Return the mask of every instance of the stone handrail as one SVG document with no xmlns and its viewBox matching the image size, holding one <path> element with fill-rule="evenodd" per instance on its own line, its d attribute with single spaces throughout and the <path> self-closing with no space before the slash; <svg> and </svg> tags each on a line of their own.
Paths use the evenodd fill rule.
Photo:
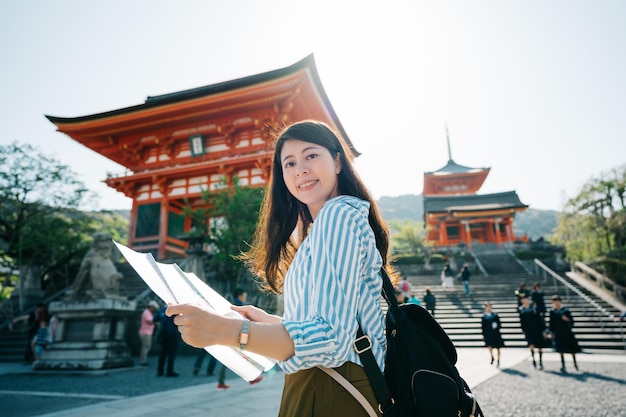
<svg viewBox="0 0 626 417">
<path fill-rule="evenodd" d="M 542 262 L 535 257 L 534 263 L 540 267 L 546 273 L 547 273 L 553 277 L 553 279 L 565 286 L 568 294 L 570 290 L 580 297 L 586 302 L 596 309 L 598 313 L 598 319 L 601 323 L 603 316 L 607 316 L 610 321 L 614 321 L 615 317 L 612 313 L 607 310 L 577 288 L 565 279 L 552 270 Z"/>
<path fill-rule="evenodd" d="M 604 275 L 585 264 L 581 262 L 575 262 L 574 267 L 579 270 L 584 274 L 592 278 L 596 283 L 600 287 L 612 292 L 617 299 L 618 300 L 623 303 L 626 303 L 626 288 L 618 284 L 614 281 L 605 275 Z"/>
</svg>

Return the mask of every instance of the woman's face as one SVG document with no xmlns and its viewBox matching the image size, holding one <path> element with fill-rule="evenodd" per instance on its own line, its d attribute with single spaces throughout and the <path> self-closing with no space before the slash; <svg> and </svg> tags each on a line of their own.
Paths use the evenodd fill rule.
<svg viewBox="0 0 626 417">
<path fill-rule="evenodd" d="M 283 145 L 280 156 L 283 178 L 287 188 L 292 195 L 302 203 L 307 205 L 313 219 L 317 216 L 324 203 L 330 198 L 338 195 L 338 175 L 341 169 L 339 154 L 333 157 L 328 149 L 320 145 L 295 139 L 288 139 Z"/>
</svg>

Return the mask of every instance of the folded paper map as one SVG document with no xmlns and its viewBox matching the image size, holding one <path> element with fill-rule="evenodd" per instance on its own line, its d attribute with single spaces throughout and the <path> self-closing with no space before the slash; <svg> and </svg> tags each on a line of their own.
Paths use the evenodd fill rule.
<svg viewBox="0 0 626 417">
<path fill-rule="evenodd" d="M 124 257 L 156 295 L 167 304 L 193 303 L 208 306 L 220 315 L 242 318 L 241 314 L 231 309 L 231 303 L 192 273 L 185 272 L 176 264 L 158 263 L 151 254 L 137 252 L 117 242 L 113 241 Z M 230 347 L 216 345 L 205 347 L 205 350 L 223 364 L 245 380 L 251 381 L 258 377 L 262 372 L 269 370 L 275 365 L 275 361 L 260 355 Z"/>
</svg>

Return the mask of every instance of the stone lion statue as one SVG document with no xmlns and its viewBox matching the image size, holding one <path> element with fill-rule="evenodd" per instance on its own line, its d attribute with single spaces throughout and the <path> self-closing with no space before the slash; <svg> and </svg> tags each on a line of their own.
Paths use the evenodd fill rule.
<svg viewBox="0 0 626 417">
<path fill-rule="evenodd" d="M 83 259 L 81 265 L 80 269 L 73 286 L 71 294 L 73 298 L 85 297 L 102 298 L 119 295 L 119 283 L 122 277 L 118 271 L 113 261 L 113 255 L 116 250 L 110 234 L 106 233 L 98 233 L 94 234 L 94 241 L 90 249 Z"/>
</svg>

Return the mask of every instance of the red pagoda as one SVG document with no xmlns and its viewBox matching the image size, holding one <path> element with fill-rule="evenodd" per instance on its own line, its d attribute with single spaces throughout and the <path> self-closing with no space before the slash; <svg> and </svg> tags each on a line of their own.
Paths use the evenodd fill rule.
<svg viewBox="0 0 626 417">
<path fill-rule="evenodd" d="M 513 231 L 513 224 L 515 213 L 524 211 L 529 207 L 521 202 L 515 191 L 490 194 L 477 194 L 490 171 L 490 168 L 472 168 L 457 164 L 451 157 L 449 137 L 447 137 L 449 159 L 446 165 L 438 170 L 424 173 L 423 197 L 425 226 L 427 231 L 426 240 L 436 247 L 446 247 L 464 245 L 470 250 L 477 245 L 501 247 L 505 244 L 527 239 L 526 237 L 516 238 Z"/>
<path fill-rule="evenodd" d="M 190 220 L 181 215 L 185 199 L 193 205 L 202 205 L 202 191 L 215 189 L 224 184 L 232 184 L 235 175 L 243 186 L 260 187 L 265 185 L 269 174 L 268 165 L 272 152 L 272 133 L 283 126 L 304 119 L 316 119 L 325 122 L 337 131 L 347 144 L 353 157 L 358 156 L 334 111 L 319 78 L 312 54 L 302 60 L 286 68 L 184 91 L 149 97 L 142 104 L 101 113 L 71 118 L 46 116 L 62 132 L 94 151 L 126 167 L 127 171 L 121 175 L 108 174 L 104 183 L 133 199 L 127 245 L 136 250 L 153 253 L 159 259 L 184 256 L 188 243 L 179 238 L 190 230 Z"/>
</svg>

